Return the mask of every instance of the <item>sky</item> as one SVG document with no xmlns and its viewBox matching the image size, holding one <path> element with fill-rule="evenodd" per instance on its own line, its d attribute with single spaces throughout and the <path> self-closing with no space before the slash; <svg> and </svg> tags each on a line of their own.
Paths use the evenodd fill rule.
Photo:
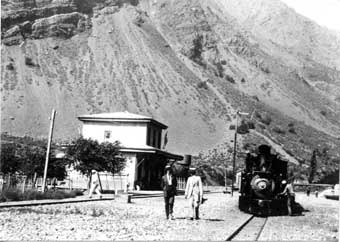
<svg viewBox="0 0 340 242">
<path fill-rule="evenodd" d="M 319 25 L 324 26 L 330 29 L 340 32 L 340 0 L 280 0 L 286 3 L 289 7 L 293 8 L 297 12 L 302 15 L 317 22 Z"/>
</svg>

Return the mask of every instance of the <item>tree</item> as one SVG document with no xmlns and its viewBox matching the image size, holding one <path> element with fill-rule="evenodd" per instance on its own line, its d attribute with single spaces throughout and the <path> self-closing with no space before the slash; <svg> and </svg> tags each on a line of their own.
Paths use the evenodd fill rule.
<svg viewBox="0 0 340 242">
<path fill-rule="evenodd" d="M 202 64 L 202 56 L 201 56 L 203 49 L 203 36 L 200 34 L 196 33 L 192 43 L 192 46 L 189 53 L 189 58 L 195 62 L 199 64 Z"/>
<path fill-rule="evenodd" d="M 17 172 L 18 172 L 25 175 L 29 177 L 33 177 L 35 172 L 39 176 L 43 175 L 45 159 L 46 155 L 46 147 L 33 146 L 29 146 L 23 145 L 18 147 L 17 151 L 19 163 L 19 166 Z"/>
<path fill-rule="evenodd" d="M 108 171 L 114 174 L 122 170 L 125 166 L 125 159 L 119 156 L 119 142 L 112 143 L 106 142 L 100 144 L 98 141 L 81 137 L 77 139 L 72 141 L 66 152 L 70 160 L 70 164 L 73 165 L 74 169 L 91 178 L 91 170 L 104 171 Z M 89 181 L 90 184 L 90 178 Z"/>
<path fill-rule="evenodd" d="M 311 183 L 312 183 L 317 170 L 317 161 L 316 157 L 318 153 L 318 149 L 314 150 L 312 156 L 310 160 L 310 172 L 308 180 L 310 184 Z"/>
<path fill-rule="evenodd" d="M 19 162 L 16 156 L 16 144 L 12 143 L 3 143 L 5 144 L 1 144 L 0 165 L 0 171 L 4 173 L 5 174 L 9 173 L 13 173 L 17 171 L 19 166 Z"/>
</svg>

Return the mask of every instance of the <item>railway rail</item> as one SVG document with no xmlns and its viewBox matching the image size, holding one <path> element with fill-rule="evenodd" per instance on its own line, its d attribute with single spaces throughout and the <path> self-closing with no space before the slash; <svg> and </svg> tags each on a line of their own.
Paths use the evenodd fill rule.
<svg viewBox="0 0 340 242">
<path fill-rule="evenodd" d="M 259 217 L 252 215 L 233 232 L 226 240 L 227 241 L 238 241 L 245 240 L 258 241 L 265 226 L 268 220 L 268 217 Z"/>
</svg>

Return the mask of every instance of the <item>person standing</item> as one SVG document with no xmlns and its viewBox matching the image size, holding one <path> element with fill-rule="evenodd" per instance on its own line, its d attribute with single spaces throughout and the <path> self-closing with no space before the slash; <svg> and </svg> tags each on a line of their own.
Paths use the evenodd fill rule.
<svg viewBox="0 0 340 242">
<path fill-rule="evenodd" d="M 189 171 L 190 176 L 187 181 L 185 192 L 185 199 L 189 199 L 189 206 L 191 207 L 192 211 L 192 219 L 199 219 L 199 207 L 201 203 L 202 205 L 203 195 L 203 187 L 201 179 L 201 177 L 197 175 L 196 169 L 194 168 L 190 168 Z"/>
<path fill-rule="evenodd" d="M 291 216 L 292 216 L 292 207 L 295 201 L 295 193 L 293 189 L 293 187 L 291 183 L 287 183 L 287 181 L 283 179 L 282 184 L 286 186 L 285 187 L 283 191 L 283 192 L 280 193 L 280 195 L 286 195 L 287 197 L 287 203 L 288 215 Z"/>
<path fill-rule="evenodd" d="M 174 174 L 173 173 L 170 165 L 165 166 L 165 175 L 162 177 L 161 182 L 161 186 L 163 190 L 164 196 L 165 206 L 166 218 L 169 219 L 173 220 L 174 218 L 173 213 L 173 209 L 175 197 L 177 194 L 177 180 Z"/>
<path fill-rule="evenodd" d="M 91 180 L 91 186 L 89 194 L 89 198 L 92 198 L 92 195 L 94 191 L 99 195 L 100 199 L 102 198 L 102 195 L 99 188 L 99 175 L 97 171 L 96 170 L 92 170 L 91 173 L 92 173 Z"/>
</svg>

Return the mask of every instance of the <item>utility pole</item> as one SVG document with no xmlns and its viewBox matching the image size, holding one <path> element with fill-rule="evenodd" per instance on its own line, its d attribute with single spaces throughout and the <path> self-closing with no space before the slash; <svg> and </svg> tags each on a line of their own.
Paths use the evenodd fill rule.
<svg viewBox="0 0 340 242">
<path fill-rule="evenodd" d="M 51 142 L 53 135 L 54 122 L 55 118 L 56 111 L 53 108 L 52 112 L 50 125 L 49 134 L 47 149 L 46 156 L 44 172 L 43 182 L 42 187 L 42 192 L 45 192 L 46 181 L 47 175 L 47 171 L 49 159 L 50 150 Z"/>
<path fill-rule="evenodd" d="M 233 196 L 234 184 L 235 177 L 234 179 L 235 173 L 235 167 L 236 159 L 237 139 L 238 120 L 239 111 L 237 111 L 236 116 L 235 135 L 234 133 L 234 142 L 233 159 L 233 170 L 232 177 L 231 192 L 231 196 Z"/>
</svg>

